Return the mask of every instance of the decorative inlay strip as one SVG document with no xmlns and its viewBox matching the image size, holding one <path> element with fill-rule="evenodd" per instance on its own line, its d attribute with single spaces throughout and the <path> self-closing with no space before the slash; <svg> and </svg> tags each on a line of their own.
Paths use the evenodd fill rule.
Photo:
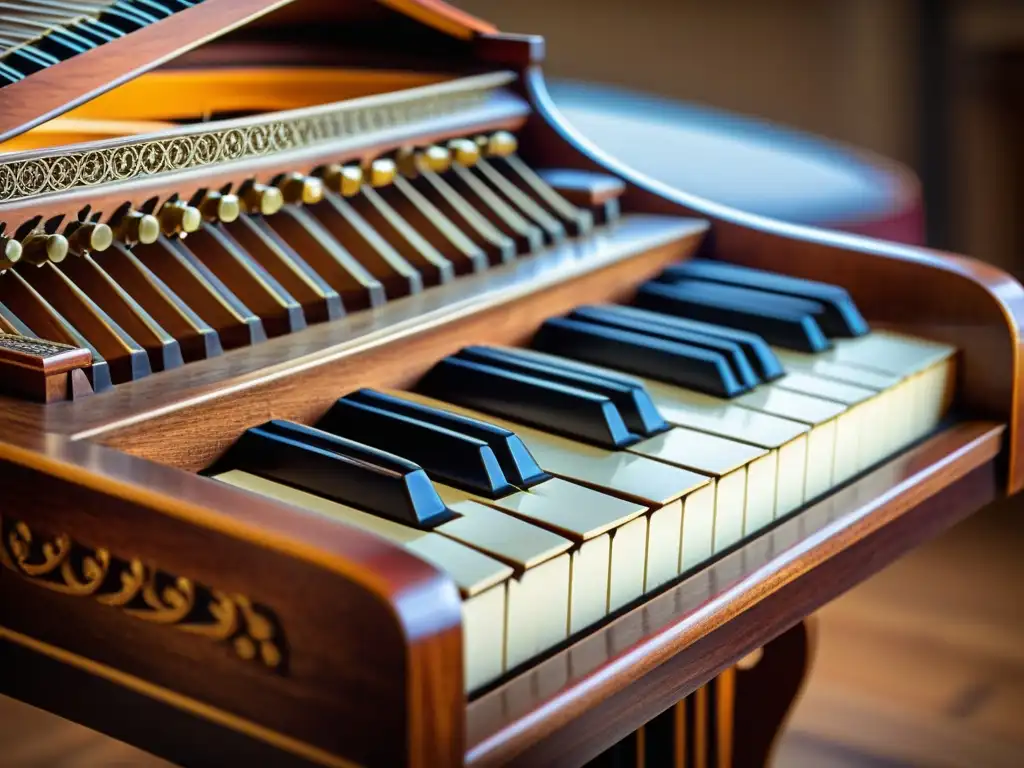
<svg viewBox="0 0 1024 768">
<path fill-rule="evenodd" d="M 243 659 L 257 662 L 277 672 L 284 669 L 284 637 L 276 619 L 268 609 L 254 604 L 244 595 L 226 593 L 159 570 L 135 558 L 125 559 L 113 555 L 106 548 L 90 548 L 75 542 L 66 533 L 50 537 L 37 535 L 26 523 L 0 517 L 0 563 L 37 585 L 67 595 L 92 598 L 104 605 L 117 608 L 138 619 L 164 625 L 229 645 L 235 654 Z"/>
<path fill-rule="evenodd" d="M 12 334 L 0 333 L 0 349 L 4 349 L 44 358 L 51 358 L 80 348 L 69 345 L 31 337 L 20 336 Z"/>
<path fill-rule="evenodd" d="M 298 149 L 466 111 L 483 103 L 494 90 L 514 80 L 512 73 L 495 73 L 305 109 L 278 112 L 251 118 L 207 123 L 143 137 L 101 141 L 71 146 L 62 151 L 47 150 L 19 153 L 6 162 L 0 162 L 0 202 L 125 181 L 144 176 L 185 171 Z"/>
</svg>

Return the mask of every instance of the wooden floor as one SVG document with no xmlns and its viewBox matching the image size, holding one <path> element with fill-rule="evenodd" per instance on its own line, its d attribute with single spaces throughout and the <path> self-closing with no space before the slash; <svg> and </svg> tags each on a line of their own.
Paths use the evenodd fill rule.
<svg viewBox="0 0 1024 768">
<path fill-rule="evenodd" d="M 774 762 L 781 768 L 845 768 L 905 766 L 991 768 L 1024 766 L 1024 556 L 1024 504 L 985 511 L 909 556 L 824 609 L 819 616 L 818 653 L 811 681 L 791 720 Z M 166 763 L 87 730 L 15 702 L 0 698 L 0 766 L 18 768 L 81 768 L 98 766 L 167 767 Z"/>
</svg>

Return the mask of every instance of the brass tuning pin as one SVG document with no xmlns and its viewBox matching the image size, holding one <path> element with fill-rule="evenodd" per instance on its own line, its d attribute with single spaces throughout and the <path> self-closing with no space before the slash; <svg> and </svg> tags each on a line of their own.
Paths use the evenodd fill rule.
<svg viewBox="0 0 1024 768">
<path fill-rule="evenodd" d="M 114 238 L 113 231 L 108 225 L 101 223 L 86 222 L 79 225 L 69 232 L 68 237 L 70 252 L 77 254 L 106 251 L 112 244 Z"/>
<path fill-rule="evenodd" d="M 421 150 L 415 150 L 408 148 L 401 150 L 396 157 L 395 162 L 400 173 L 406 178 L 414 178 L 422 172 L 427 171 L 442 173 L 449 169 L 451 160 L 450 152 L 444 147 L 434 145 Z"/>
<path fill-rule="evenodd" d="M 158 215 L 161 229 L 165 235 L 170 236 L 178 234 L 183 236 L 198 230 L 202 223 L 202 215 L 200 210 L 182 201 L 166 202 L 160 209 Z"/>
<path fill-rule="evenodd" d="M 21 258 L 23 249 L 21 243 L 16 240 L 0 235 L 0 270 L 5 270 L 14 266 Z"/>
<path fill-rule="evenodd" d="M 320 202 L 323 198 L 324 192 L 322 180 L 316 177 L 308 176 L 298 173 L 289 173 L 275 183 L 282 194 L 286 203 L 298 203 L 310 205 Z"/>
<path fill-rule="evenodd" d="M 137 211 L 130 211 L 122 217 L 117 229 L 117 237 L 124 242 L 131 244 L 135 243 L 150 244 L 156 241 L 160 234 L 160 222 L 155 216 Z"/>
<path fill-rule="evenodd" d="M 518 143 L 516 137 L 511 132 L 505 131 L 498 131 L 489 136 L 482 136 L 477 139 L 478 144 L 486 155 L 492 157 L 506 157 L 515 153 L 518 148 Z"/>
<path fill-rule="evenodd" d="M 198 208 L 202 216 L 209 221 L 220 221 L 226 223 L 234 222 L 241 214 L 241 202 L 235 194 L 224 194 L 217 192 L 207 192 L 199 204 Z"/>
<path fill-rule="evenodd" d="M 471 167 L 476 164 L 480 157 L 480 149 L 476 143 L 468 139 L 454 139 L 449 141 L 447 146 L 453 160 L 460 165 L 466 167 Z"/>
<path fill-rule="evenodd" d="M 324 168 L 321 174 L 322 180 L 328 188 L 338 192 L 345 197 L 352 197 L 359 193 L 363 184 L 364 176 L 362 168 L 356 165 L 344 166 L 337 164 L 332 164 Z"/>
<path fill-rule="evenodd" d="M 69 246 L 68 241 L 64 236 L 57 234 L 49 234 L 42 232 L 30 234 L 22 243 L 22 249 L 21 261 L 40 266 L 48 262 L 59 263 L 67 256 Z"/>
<path fill-rule="evenodd" d="M 372 187 L 376 188 L 388 186 L 394 182 L 397 174 L 397 167 L 394 161 L 386 158 L 379 158 L 370 164 L 368 181 Z"/>
<path fill-rule="evenodd" d="M 421 166 L 435 173 L 443 173 L 449 169 L 451 164 L 451 153 L 447 148 L 433 144 L 421 153 Z"/>
<path fill-rule="evenodd" d="M 284 203 L 284 196 L 279 188 L 254 182 L 245 186 L 242 190 L 240 196 L 241 201 L 246 211 L 266 215 L 270 215 L 279 212 Z"/>
</svg>

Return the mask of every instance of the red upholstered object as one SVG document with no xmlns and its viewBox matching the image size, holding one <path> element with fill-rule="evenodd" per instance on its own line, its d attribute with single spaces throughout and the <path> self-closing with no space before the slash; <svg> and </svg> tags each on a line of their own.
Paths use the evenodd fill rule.
<svg viewBox="0 0 1024 768">
<path fill-rule="evenodd" d="M 786 221 L 828 228 L 910 244 L 924 244 L 924 214 L 918 180 L 908 169 L 891 161 L 774 125 L 632 91 L 602 85 L 556 80 L 549 81 L 550 93 L 559 110 L 579 132 L 609 154 L 653 179 L 721 204 Z"/>
</svg>

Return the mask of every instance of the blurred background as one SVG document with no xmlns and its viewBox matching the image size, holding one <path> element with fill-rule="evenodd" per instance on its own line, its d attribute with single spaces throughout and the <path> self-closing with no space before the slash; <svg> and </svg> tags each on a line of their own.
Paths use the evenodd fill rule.
<svg viewBox="0 0 1024 768">
<path fill-rule="evenodd" d="M 548 42 L 545 68 L 556 104 L 587 138 L 651 176 L 717 201 L 793 221 L 861 230 L 975 256 L 1024 278 L 1024 0 L 599 0 L 455 0 L 455 4 L 494 22 L 504 31 L 543 34 Z M 819 645 L 814 673 L 775 758 L 777 766 L 1024 766 L 1024 511 L 1017 502 L 990 508 L 899 562 L 823 610 L 818 617 Z"/>
</svg>

